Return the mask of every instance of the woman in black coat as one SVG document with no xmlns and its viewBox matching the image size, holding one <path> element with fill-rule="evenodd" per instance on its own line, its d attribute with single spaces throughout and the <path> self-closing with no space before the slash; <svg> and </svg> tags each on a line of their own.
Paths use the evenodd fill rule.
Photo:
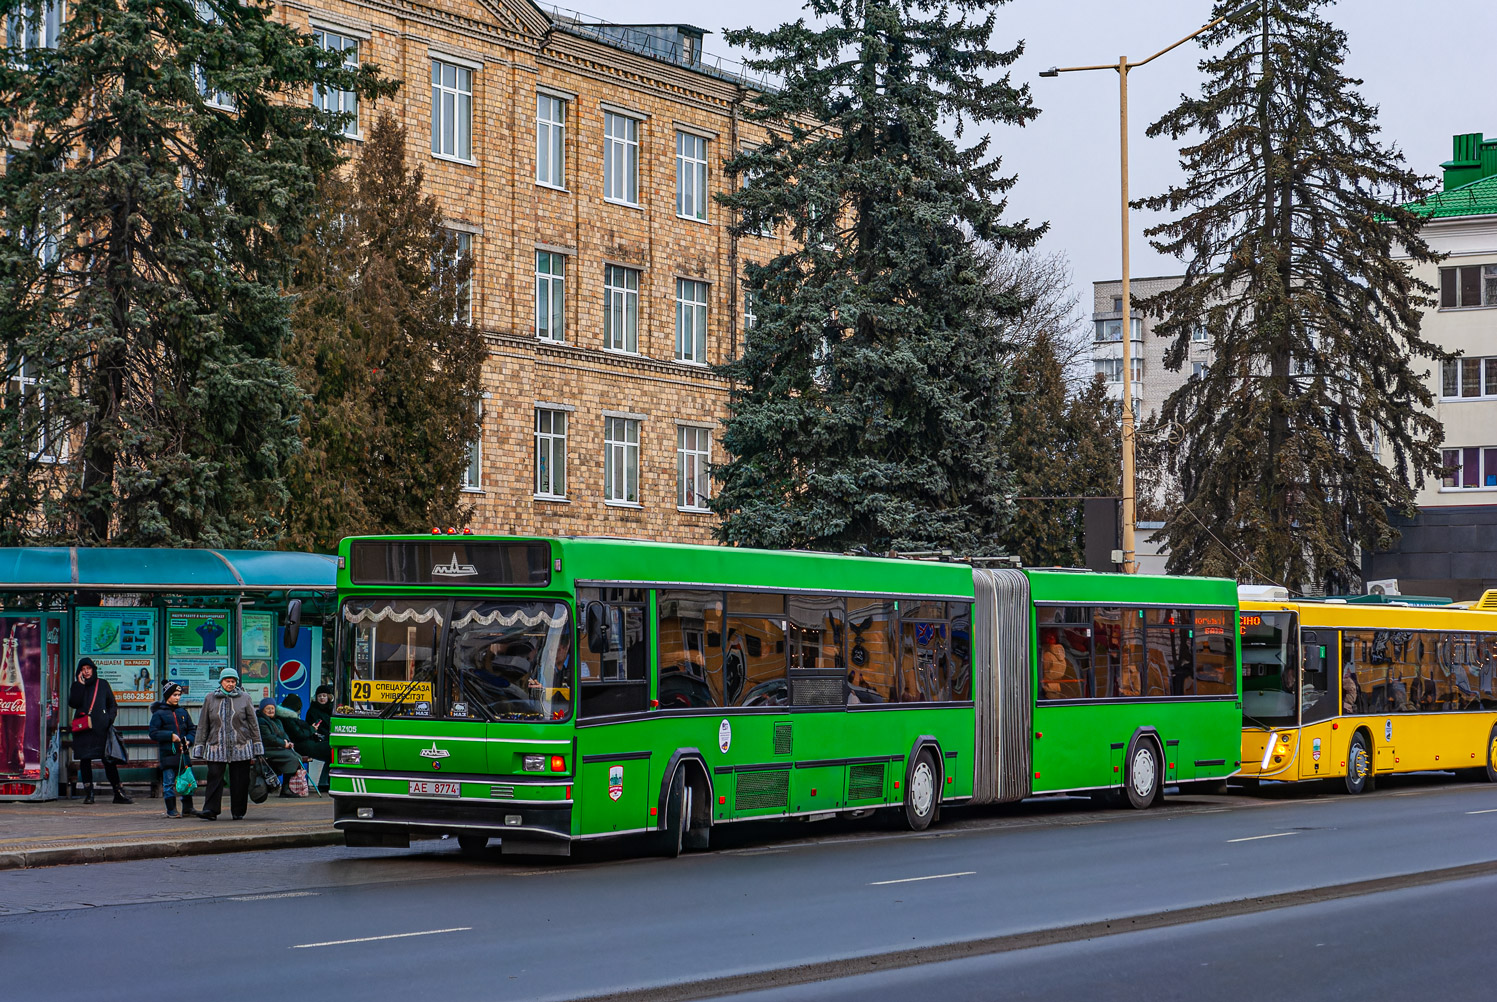
<svg viewBox="0 0 1497 1002">
<path fill-rule="evenodd" d="M 96 665 L 86 656 L 78 662 L 75 678 L 69 692 L 68 705 L 75 710 L 74 719 L 88 717 L 90 724 L 86 729 L 73 731 L 71 737 L 72 754 L 79 767 L 79 778 L 83 781 L 85 791 L 84 804 L 94 803 L 93 766 L 94 759 L 102 759 L 106 777 L 114 792 L 114 804 L 129 804 L 134 802 L 123 793 L 117 764 L 106 757 L 105 744 L 109 728 L 113 725 L 118 712 L 118 707 L 109 682 L 98 677 Z"/>
</svg>

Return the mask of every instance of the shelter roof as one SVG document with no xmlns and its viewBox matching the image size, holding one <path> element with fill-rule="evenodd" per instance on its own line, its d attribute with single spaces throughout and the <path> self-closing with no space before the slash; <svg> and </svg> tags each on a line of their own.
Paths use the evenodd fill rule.
<svg viewBox="0 0 1497 1002">
<path fill-rule="evenodd" d="M 249 550 L 96 547 L 0 547 L 0 590 L 66 590 L 89 589 L 120 591 L 226 591 L 233 592 L 278 591 L 289 589 L 332 590 L 336 583 L 338 557 L 326 554 Z"/>
</svg>

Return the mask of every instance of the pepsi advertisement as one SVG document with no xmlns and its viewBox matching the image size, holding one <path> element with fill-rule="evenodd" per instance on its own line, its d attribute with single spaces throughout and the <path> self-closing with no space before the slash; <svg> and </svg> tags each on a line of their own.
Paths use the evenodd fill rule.
<svg viewBox="0 0 1497 1002">
<path fill-rule="evenodd" d="M 291 647 L 284 646 L 280 632 L 276 630 L 274 638 L 277 655 L 274 699 L 280 704 L 289 694 L 297 694 L 301 700 L 303 716 L 312 701 L 312 692 L 321 674 L 322 628 L 303 626 L 298 632 L 298 642 Z"/>
</svg>

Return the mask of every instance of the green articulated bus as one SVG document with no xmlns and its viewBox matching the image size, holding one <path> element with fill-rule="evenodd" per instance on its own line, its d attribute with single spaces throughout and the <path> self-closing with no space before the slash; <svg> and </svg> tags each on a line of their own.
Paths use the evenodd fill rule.
<svg viewBox="0 0 1497 1002">
<path fill-rule="evenodd" d="M 337 672 L 331 781 L 336 823 L 351 845 L 408 845 L 412 836 L 454 835 L 468 852 L 499 836 L 503 851 L 566 855 L 576 840 L 644 834 L 666 855 L 707 846 L 712 827 L 746 819 L 854 817 L 886 808 L 918 831 L 937 818 L 942 805 L 1011 801 L 1042 793 L 1083 790 L 1145 808 L 1171 783 L 1218 783 L 1238 770 L 1240 665 L 1235 586 L 1227 580 L 1109 575 L 1070 571 L 973 568 L 970 564 L 585 538 L 523 538 L 447 535 L 347 538 L 340 547 Z"/>
</svg>

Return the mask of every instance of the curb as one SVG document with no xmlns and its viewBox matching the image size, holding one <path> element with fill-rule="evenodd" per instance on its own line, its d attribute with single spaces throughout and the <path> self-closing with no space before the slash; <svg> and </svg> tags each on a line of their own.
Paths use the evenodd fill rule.
<svg viewBox="0 0 1497 1002">
<path fill-rule="evenodd" d="M 167 841 L 83 845 L 7 851 L 0 851 L 0 870 L 112 862 L 206 854 L 341 845 L 345 838 L 340 830 L 190 838 L 174 838 Z"/>
</svg>

